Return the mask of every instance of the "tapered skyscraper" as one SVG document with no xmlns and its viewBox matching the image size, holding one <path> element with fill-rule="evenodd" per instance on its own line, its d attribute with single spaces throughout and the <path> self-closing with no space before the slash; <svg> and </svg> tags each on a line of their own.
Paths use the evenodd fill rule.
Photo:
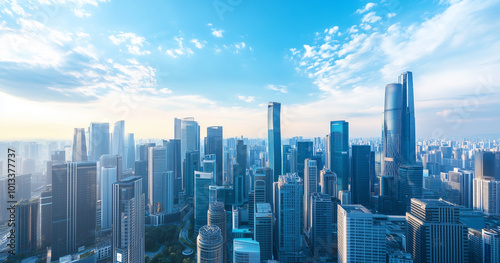
<svg viewBox="0 0 500 263">
<path fill-rule="evenodd" d="M 273 171 L 273 176 L 275 183 L 281 174 L 281 140 L 280 117 L 280 112 L 281 104 L 277 102 L 269 102 L 268 107 L 268 148 L 269 162 L 269 166 Z"/>
<path fill-rule="evenodd" d="M 382 174 L 385 176 L 397 176 L 400 165 L 405 164 L 414 164 L 416 160 L 415 124 L 414 109 L 412 72 L 405 72 L 399 78 L 399 83 L 387 84 L 385 92 L 385 103 L 382 135 L 383 141 L 383 150 L 382 163 L 383 161 Z"/>
<path fill-rule="evenodd" d="M 85 129 L 81 128 L 75 128 L 74 133 L 73 143 L 72 154 L 72 161 L 75 162 L 86 162 L 87 160 L 87 152 L 85 134 Z"/>
<path fill-rule="evenodd" d="M 109 154 L 109 127 L 109 123 L 91 123 L 90 127 L 89 150 L 89 155 L 90 161 L 97 161 L 102 155 Z"/>
</svg>

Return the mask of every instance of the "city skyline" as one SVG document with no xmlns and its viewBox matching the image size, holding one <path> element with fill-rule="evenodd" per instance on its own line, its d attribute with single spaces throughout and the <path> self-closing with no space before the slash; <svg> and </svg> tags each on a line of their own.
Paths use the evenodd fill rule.
<svg viewBox="0 0 500 263">
<path fill-rule="evenodd" d="M 184 3 L 157 3 L 146 6 L 103 1 L 44 1 L 28 3 L 2 2 L 0 42 L 4 48 L 0 55 L 0 65 L 4 70 L 0 77 L 0 102 L 3 114 L 0 119 L 6 126 L 0 140 L 70 138 L 69 132 L 76 127 L 87 127 L 91 121 L 112 123 L 123 118 L 127 123 L 127 130 L 140 138 L 174 138 L 173 118 L 194 117 L 201 127 L 223 126 L 225 137 L 240 136 L 266 138 L 265 104 L 269 101 L 282 102 L 282 136 L 323 137 L 329 121 L 344 119 L 350 123 L 351 137 L 380 137 L 379 126 L 383 109 L 384 85 L 398 80 L 394 77 L 408 70 L 414 71 L 416 137 L 466 137 L 498 134 L 498 117 L 494 112 L 499 106 L 498 58 L 491 56 L 500 42 L 500 37 L 490 34 L 500 22 L 496 14 L 500 8 L 499 1 L 465 1 L 423 1 L 419 7 L 410 7 L 411 3 L 375 2 L 330 3 L 323 0 L 314 4 L 299 2 L 291 4 L 242 1 L 225 13 L 208 2 L 194 6 Z M 116 14 L 116 10 L 133 18 L 149 13 L 148 20 L 136 25 Z M 264 27 L 253 16 L 257 9 L 262 13 Z M 304 9 L 296 22 L 290 14 L 298 9 Z M 192 21 L 180 15 L 188 11 L 198 18 Z M 168 19 L 159 14 L 160 10 L 168 13 Z M 282 8 L 283 14 L 275 13 Z"/>
</svg>

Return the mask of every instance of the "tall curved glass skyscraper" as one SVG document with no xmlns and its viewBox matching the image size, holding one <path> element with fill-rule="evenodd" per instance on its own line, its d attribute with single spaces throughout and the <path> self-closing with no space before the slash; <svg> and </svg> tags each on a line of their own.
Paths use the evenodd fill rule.
<svg viewBox="0 0 500 263">
<path fill-rule="evenodd" d="M 383 154 L 382 163 L 383 161 L 382 174 L 385 176 L 397 176 L 399 172 L 399 167 L 403 164 L 415 164 L 416 160 L 416 153 L 414 105 L 412 72 L 405 72 L 399 76 L 399 83 L 387 84 L 385 92 L 385 101 L 382 136 L 383 140 Z"/>
</svg>

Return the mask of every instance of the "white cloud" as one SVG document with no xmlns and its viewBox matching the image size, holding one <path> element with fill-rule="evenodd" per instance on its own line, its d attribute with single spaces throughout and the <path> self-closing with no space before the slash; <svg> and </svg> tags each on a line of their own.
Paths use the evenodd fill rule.
<svg viewBox="0 0 500 263">
<path fill-rule="evenodd" d="M 201 42 L 197 39 L 191 39 L 190 42 L 194 44 L 196 48 L 201 49 L 203 48 L 206 43 L 206 41 L 201 41 Z"/>
<path fill-rule="evenodd" d="M 374 12 L 369 12 L 362 18 L 362 22 L 365 23 L 374 23 L 380 20 L 381 18 L 380 16 L 376 16 L 376 13 Z"/>
<path fill-rule="evenodd" d="M 243 96 L 239 95 L 238 98 L 240 100 L 245 102 L 250 103 L 255 101 L 255 97 L 253 96 Z"/>
<path fill-rule="evenodd" d="M 281 93 L 288 93 L 287 89 L 288 87 L 289 86 L 281 85 L 268 84 L 266 87 L 271 90 L 277 91 Z"/>
<path fill-rule="evenodd" d="M 396 16 L 396 13 L 389 13 L 385 16 L 387 16 L 387 18 L 391 18 Z"/>
<path fill-rule="evenodd" d="M 368 3 L 363 7 L 365 8 L 359 9 L 355 12 L 358 14 L 361 14 L 370 10 L 371 9 L 377 5 L 374 3 L 370 3 L 372 2 Z"/>
<path fill-rule="evenodd" d="M 92 15 L 84 10 L 85 9 L 76 8 L 72 11 L 74 11 L 75 16 L 83 18 L 84 17 L 88 18 L 89 17 Z"/>
<path fill-rule="evenodd" d="M 222 29 L 217 29 L 213 28 L 211 29 L 212 31 L 212 35 L 218 38 L 222 38 L 223 36 L 224 30 Z"/>
<path fill-rule="evenodd" d="M 176 48 L 168 49 L 167 49 L 165 53 L 171 57 L 174 58 L 178 58 L 179 56 L 186 55 L 190 55 L 194 54 L 194 53 L 191 48 L 183 46 L 183 38 L 177 36 L 172 39 L 176 42 L 177 46 Z"/>
<path fill-rule="evenodd" d="M 147 55 L 151 54 L 151 52 L 147 50 L 142 50 L 144 44 L 149 44 L 145 39 L 144 37 L 136 35 L 136 34 L 131 32 L 125 33 L 121 32 L 118 34 L 114 35 L 110 35 L 109 38 L 115 45 L 120 45 L 124 43 L 126 43 L 127 50 L 130 54 L 137 55 Z"/>
</svg>

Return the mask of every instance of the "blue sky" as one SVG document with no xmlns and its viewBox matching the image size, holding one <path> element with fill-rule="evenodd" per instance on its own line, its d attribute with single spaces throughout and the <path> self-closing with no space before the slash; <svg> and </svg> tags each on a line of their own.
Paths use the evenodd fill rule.
<svg viewBox="0 0 500 263">
<path fill-rule="evenodd" d="M 134 132 L 138 138 L 169 138 L 173 136 L 173 118 L 192 116 L 203 126 L 224 125 L 225 136 L 265 137 L 267 101 L 277 101 L 283 104 L 282 124 L 284 136 L 324 136 L 328 131 L 328 121 L 345 119 L 351 123 L 351 137 L 379 136 L 385 85 L 396 81 L 399 73 L 413 70 L 418 137 L 457 137 L 499 134 L 500 80 L 498 74 L 500 67 L 500 0 L 347 1 L 264 1 L 258 0 L 166 1 L 36 0 L 31 1 L 0 1 L 0 121 L 4 127 L 0 139 L 29 138 L 70 138 L 73 127 L 87 127 L 90 122 L 113 122 L 125 118 L 127 132 Z"/>
</svg>

